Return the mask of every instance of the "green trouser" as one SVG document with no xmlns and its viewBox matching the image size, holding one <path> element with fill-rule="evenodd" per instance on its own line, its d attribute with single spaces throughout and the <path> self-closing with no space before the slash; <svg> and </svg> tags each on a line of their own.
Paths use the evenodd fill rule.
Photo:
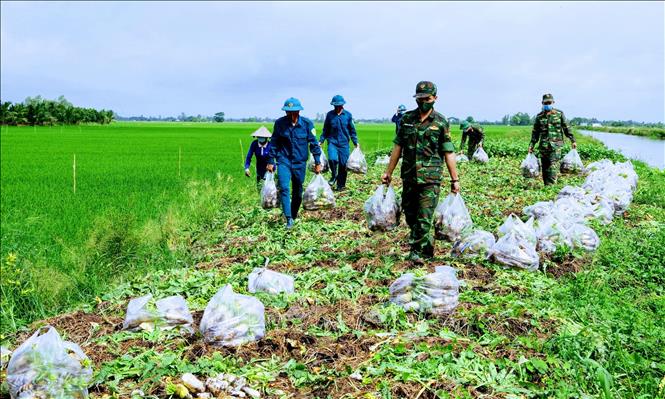
<svg viewBox="0 0 665 399">
<path fill-rule="evenodd" d="M 406 221 L 410 229 L 409 244 L 412 252 L 424 257 L 433 257 L 434 253 L 434 241 L 432 233 L 433 217 L 435 208 L 437 204 L 440 191 L 440 184 L 417 184 L 405 183 L 403 187 L 402 202 L 402 206 Z"/>
<path fill-rule="evenodd" d="M 559 171 L 559 163 L 561 156 L 561 149 L 543 150 L 541 148 L 540 154 L 542 169 L 542 173 L 544 184 L 547 185 L 555 184 L 557 180 L 557 176 Z"/>
<path fill-rule="evenodd" d="M 474 153 L 478 147 L 480 141 L 469 141 L 467 151 L 467 156 L 469 159 L 470 161 L 472 158 Z"/>
</svg>

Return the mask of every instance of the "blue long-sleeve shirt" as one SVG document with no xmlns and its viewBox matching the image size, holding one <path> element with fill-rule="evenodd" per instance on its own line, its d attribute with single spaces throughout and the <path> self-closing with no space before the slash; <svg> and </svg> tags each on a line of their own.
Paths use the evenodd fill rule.
<svg viewBox="0 0 665 399">
<path fill-rule="evenodd" d="M 267 166 L 269 157 L 269 153 L 271 145 L 268 141 L 265 146 L 259 145 L 258 140 L 254 140 L 251 144 L 245 160 L 245 169 L 249 169 L 251 165 L 251 160 L 254 155 L 256 158 L 256 170 L 265 170 Z"/>
<path fill-rule="evenodd" d="M 349 141 L 352 141 L 356 145 L 358 144 L 357 133 L 353 121 L 352 114 L 344 109 L 339 115 L 333 110 L 332 110 L 327 113 L 323 128 L 323 130 L 319 141 L 322 143 L 327 139 L 329 143 L 338 146 L 348 146 Z"/>
<path fill-rule="evenodd" d="M 309 150 L 313 154 L 316 164 L 320 163 L 321 148 L 316 139 L 314 124 L 307 118 L 300 116 L 297 123 L 293 125 L 289 116 L 284 116 L 275 121 L 271 141 L 268 163 L 274 165 L 276 160 L 281 165 L 294 165 L 305 164 L 308 160 Z"/>
</svg>

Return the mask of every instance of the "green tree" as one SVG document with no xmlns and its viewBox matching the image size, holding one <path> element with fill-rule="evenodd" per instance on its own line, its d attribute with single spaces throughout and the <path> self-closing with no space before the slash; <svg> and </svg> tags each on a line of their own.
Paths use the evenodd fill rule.
<svg viewBox="0 0 665 399">
<path fill-rule="evenodd" d="M 225 113 L 223 112 L 218 112 L 214 114 L 213 120 L 216 122 L 221 123 L 225 121 Z"/>
</svg>

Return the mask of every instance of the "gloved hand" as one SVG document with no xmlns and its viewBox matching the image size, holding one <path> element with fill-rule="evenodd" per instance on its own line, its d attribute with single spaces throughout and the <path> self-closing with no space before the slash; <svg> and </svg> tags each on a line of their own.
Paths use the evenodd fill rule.
<svg viewBox="0 0 665 399">
<path fill-rule="evenodd" d="M 249 169 L 245 169 L 245 175 L 248 177 L 250 177 L 250 171 Z"/>
</svg>

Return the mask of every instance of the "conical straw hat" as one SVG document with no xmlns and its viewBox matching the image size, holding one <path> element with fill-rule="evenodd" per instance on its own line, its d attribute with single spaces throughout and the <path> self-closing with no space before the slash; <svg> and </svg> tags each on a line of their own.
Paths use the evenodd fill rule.
<svg viewBox="0 0 665 399">
<path fill-rule="evenodd" d="M 261 137 L 270 138 L 272 135 L 268 129 L 266 127 L 262 126 L 250 135 L 253 137 Z"/>
</svg>

